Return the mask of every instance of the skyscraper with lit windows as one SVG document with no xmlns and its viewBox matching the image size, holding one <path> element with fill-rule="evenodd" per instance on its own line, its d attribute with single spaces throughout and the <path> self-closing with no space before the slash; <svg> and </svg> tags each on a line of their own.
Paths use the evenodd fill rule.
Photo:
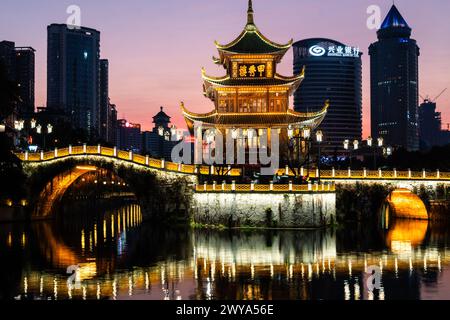
<svg viewBox="0 0 450 320">
<path fill-rule="evenodd" d="M 97 137 L 99 133 L 100 115 L 100 31 L 84 27 L 78 28 L 70 28 L 64 24 L 53 24 L 48 27 L 47 77 L 47 108 L 52 109 L 57 109 L 66 113 L 75 128 L 84 129 L 92 137 Z"/>
<path fill-rule="evenodd" d="M 419 95 L 418 87 L 419 75 L 418 58 L 421 53 L 415 39 L 411 39 L 412 30 L 394 4 L 378 31 L 378 41 L 372 44 L 369 49 L 369 54 L 371 58 L 371 116 L 372 134 L 373 138 L 383 137 L 386 145 L 401 147 L 414 151 L 419 149 L 418 99 Z"/>
</svg>

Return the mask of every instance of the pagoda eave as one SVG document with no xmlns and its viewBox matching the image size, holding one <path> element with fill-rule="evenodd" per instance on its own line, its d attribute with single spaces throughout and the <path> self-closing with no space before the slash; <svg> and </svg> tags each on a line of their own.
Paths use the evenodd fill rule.
<svg viewBox="0 0 450 320">
<path fill-rule="evenodd" d="M 193 133 L 194 123 L 201 123 L 202 128 L 239 128 L 252 128 L 256 129 L 265 128 L 285 128 L 290 125 L 291 126 L 300 128 L 303 127 L 309 127 L 313 129 L 317 128 L 321 123 L 327 113 L 329 105 L 327 101 L 325 105 L 320 111 L 312 113 L 302 113 L 289 109 L 285 112 L 248 113 L 221 113 L 216 110 L 209 113 L 201 114 L 193 113 L 187 110 L 182 103 L 181 108 L 189 129 Z"/>
<path fill-rule="evenodd" d="M 228 90 L 235 90 L 244 91 L 249 89 L 254 90 L 257 88 L 269 90 L 274 90 L 287 91 L 291 95 L 296 91 L 304 79 L 304 71 L 300 75 L 289 77 L 285 77 L 278 74 L 271 78 L 258 79 L 260 78 L 250 79 L 230 78 L 229 76 L 221 77 L 210 77 L 203 74 L 204 86 L 204 95 L 212 99 L 213 99 L 215 91 Z"/>
</svg>

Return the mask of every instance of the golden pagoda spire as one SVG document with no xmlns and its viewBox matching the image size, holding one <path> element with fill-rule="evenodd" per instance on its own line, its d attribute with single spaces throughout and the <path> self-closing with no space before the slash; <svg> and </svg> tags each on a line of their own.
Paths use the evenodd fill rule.
<svg viewBox="0 0 450 320">
<path fill-rule="evenodd" d="M 247 21 L 247 25 L 254 25 L 254 13 L 252 5 L 252 0 L 249 0 L 248 3 L 248 10 L 247 12 L 248 16 Z"/>
</svg>

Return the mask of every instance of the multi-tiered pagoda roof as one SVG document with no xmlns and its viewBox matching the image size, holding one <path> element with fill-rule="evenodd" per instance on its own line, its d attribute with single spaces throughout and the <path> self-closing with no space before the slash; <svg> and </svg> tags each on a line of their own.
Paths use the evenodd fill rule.
<svg viewBox="0 0 450 320">
<path fill-rule="evenodd" d="M 214 63 L 223 66 L 227 72 L 223 77 L 215 77 L 207 75 L 205 69 L 202 69 L 204 95 L 216 103 L 215 111 L 204 114 L 199 114 L 188 111 L 182 103 L 182 111 L 189 128 L 192 129 L 194 122 L 202 122 L 204 127 L 235 128 L 284 128 L 290 125 L 301 127 L 307 126 L 314 128 L 320 124 L 326 115 L 328 104 L 327 102 L 321 111 L 313 113 L 300 113 L 288 108 L 288 98 L 297 90 L 305 76 L 305 70 L 295 76 L 284 76 L 276 73 L 276 66 L 292 46 L 293 40 L 285 44 L 278 44 L 265 37 L 259 30 L 254 22 L 254 15 L 252 0 L 249 0 L 247 22 L 245 28 L 235 40 L 225 45 L 215 42 L 220 57 L 213 57 Z M 267 92 L 267 101 L 262 102 L 266 107 L 256 111 L 249 108 L 241 108 L 240 100 L 243 95 L 248 95 L 252 92 L 260 96 Z M 286 97 L 286 101 L 282 103 L 283 107 L 271 109 L 270 105 L 278 97 Z M 235 103 L 231 103 L 222 109 L 220 100 L 227 96 L 234 96 Z"/>
</svg>

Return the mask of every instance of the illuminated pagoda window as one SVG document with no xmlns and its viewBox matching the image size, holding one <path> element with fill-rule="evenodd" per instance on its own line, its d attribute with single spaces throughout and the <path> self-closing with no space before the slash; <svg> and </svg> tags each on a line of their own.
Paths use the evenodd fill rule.
<svg viewBox="0 0 450 320">
<path fill-rule="evenodd" d="M 285 44 L 278 44 L 265 37 L 259 30 L 254 22 L 254 12 L 251 0 L 249 0 L 248 7 L 247 23 L 241 34 L 231 43 L 224 45 L 215 42 L 219 55 L 213 58 L 214 63 L 225 68 L 226 74 L 222 77 L 207 76 L 206 71 L 202 69 L 204 95 L 215 103 L 215 109 L 209 113 L 199 114 L 188 111 L 182 102 L 181 108 L 189 129 L 193 131 L 194 123 L 201 122 L 203 129 L 215 128 L 220 130 L 224 133 L 228 130 L 243 129 L 254 129 L 258 133 L 261 129 L 278 130 L 286 135 L 288 126 L 299 129 L 308 127 L 312 130 L 318 127 L 325 117 L 328 107 L 328 101 L 319 112 L 309 113 L 296 112 L 289 108 L 289 97 L 297 90 L 305 76 L 305 70 L 295 76 L 283 76 L 277 73 L 277 67 L 286 53 L 292 47 L 293 39 Z"/>
</svg>

